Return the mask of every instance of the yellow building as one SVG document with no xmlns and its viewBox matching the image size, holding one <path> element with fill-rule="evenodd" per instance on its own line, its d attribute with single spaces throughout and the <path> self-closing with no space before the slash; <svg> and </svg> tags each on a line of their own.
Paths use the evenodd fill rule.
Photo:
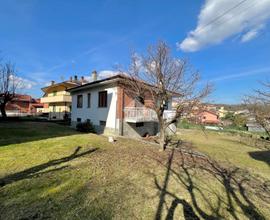
<svg viewBox="0 0 270 220">
<path fill-rule="evenodd" d="M 71 103 L 72 101 L 70 93 L 65 90 L 76 87 L 88 82 L 82 77 L 79 81 L 76 75 L 74 79 L 70 78 L 70 80 L 58 83 L 56 83 L 52 81 L 50 86 L 48 86 L 41 89 L 44 93 L 43 97 L 41 99 L 41 103 L 45 104 L 44 105 L 44 109 L 43 107 L 42 112 L 47 113 L 49 113 L 49 119 L 52 120 L 62 120 L 66 117 L 68 117 L 71 111 Z"/>
<path fill-rule="evenodd" d="M 219 118 L 224 118 L 228 112 L 229 111 L 225 110 L 223 106 L 219 108 L 217 114 L 218 112 Z"/>
</svg>

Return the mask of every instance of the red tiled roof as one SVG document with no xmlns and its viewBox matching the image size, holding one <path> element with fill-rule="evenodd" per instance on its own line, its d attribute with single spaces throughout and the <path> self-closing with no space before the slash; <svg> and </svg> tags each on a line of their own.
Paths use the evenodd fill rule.
<svg viewBox="0 0 270 220">
<path fill-rule="evenodd" d="M 202 114 L 203 112 L 207 112 L 214 115 L 218 116 L 218 114 L 212 111 L 208 110 L 203 110 L 199 112 L 198 113 L 198 114 Z"/>
</svg>

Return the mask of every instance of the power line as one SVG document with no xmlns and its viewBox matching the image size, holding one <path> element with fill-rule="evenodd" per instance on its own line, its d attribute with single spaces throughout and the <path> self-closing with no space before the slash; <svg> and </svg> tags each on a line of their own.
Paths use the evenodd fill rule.
<svg viewBox="0 0 270 220">
<path fill-rule="evenodd" d="M 212 20 L 208 23 L 197 30 L 197 32 L 199 32 L 206 28 L 208 26 L 215 22 L 223 17 L 231 11 L 237 8 L 243 4 L 245 2 L 249 0 L 242 0 L 242 1 L 238 3 L 231 8 L 227 10 Z"/>
<path fill-rule="evenodd" d="M 245 10 L 240 11 L 238 14 L 234 15 L 233 15 L 229 18 L 228 19 L 223 21 L 223 22 L 220 23 L 220 25 L 225 23 L 237 16 L 239 16 L 241 14 L 248 12 L 249 9 L 253 7 L 257 4 L 258 4 L 258 2 L 254 2 L 256 3 L 252 4 L 245 8 Z"/>
</svg>

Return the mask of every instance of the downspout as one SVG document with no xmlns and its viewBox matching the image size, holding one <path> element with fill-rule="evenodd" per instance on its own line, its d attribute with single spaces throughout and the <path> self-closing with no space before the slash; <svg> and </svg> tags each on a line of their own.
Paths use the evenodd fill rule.
<svg viewBox="0 0 270 220">
<path fill-rule="evenodd" d="M 124 104 L 125 106 L 124 97 L 124 89 L 122 89 L 122 102 L 121 106 L 122 104 L 121 116 L 122 120 L 121 121 L 121 134 L 123 137 L 124 133 Z"/>
<path fill-rule="evenodd" d="M 118 100 L 119 102 L 118 97 L 118 86 L 117 88 L 116 92 L 117 90 L 116 95 L 116 109 L 115 118 L 114 133 L 117 134 L 117 119 L 118 105 Z"/>
</svg>

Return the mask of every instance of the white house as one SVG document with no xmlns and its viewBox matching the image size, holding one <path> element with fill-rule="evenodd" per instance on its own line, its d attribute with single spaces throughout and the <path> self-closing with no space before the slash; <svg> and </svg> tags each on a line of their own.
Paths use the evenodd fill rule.
<svg viewBox="0 0 270 220">
<path fill-rule="evenodd" d="M 74 128 L 78 122 L 91 121 L 99 133 L 103 133 L 136 137 L 144 136 L 148 134 L 153 135 L 157 134 L 159 129 L 156 114 L 153 110 L 149 109 L 145 105 L 130 97 L 125 93 L 125 89 L 119 86 L 119 81 L 123 79 L 123 75 L 117 75 L 104 79 L 96 80 L 96 74 L 94 74 L 92 82 L 73 88 L 68 90 L 72 97 L 71 123 Z M 168 104 L 168 110 L 165 110 L 164 117 L 171 117 L 175 113 L 171 109 L 171 100 Z M 151 100 L 144 100 L 144 103 L 146 103 Z"/>
</svg>

